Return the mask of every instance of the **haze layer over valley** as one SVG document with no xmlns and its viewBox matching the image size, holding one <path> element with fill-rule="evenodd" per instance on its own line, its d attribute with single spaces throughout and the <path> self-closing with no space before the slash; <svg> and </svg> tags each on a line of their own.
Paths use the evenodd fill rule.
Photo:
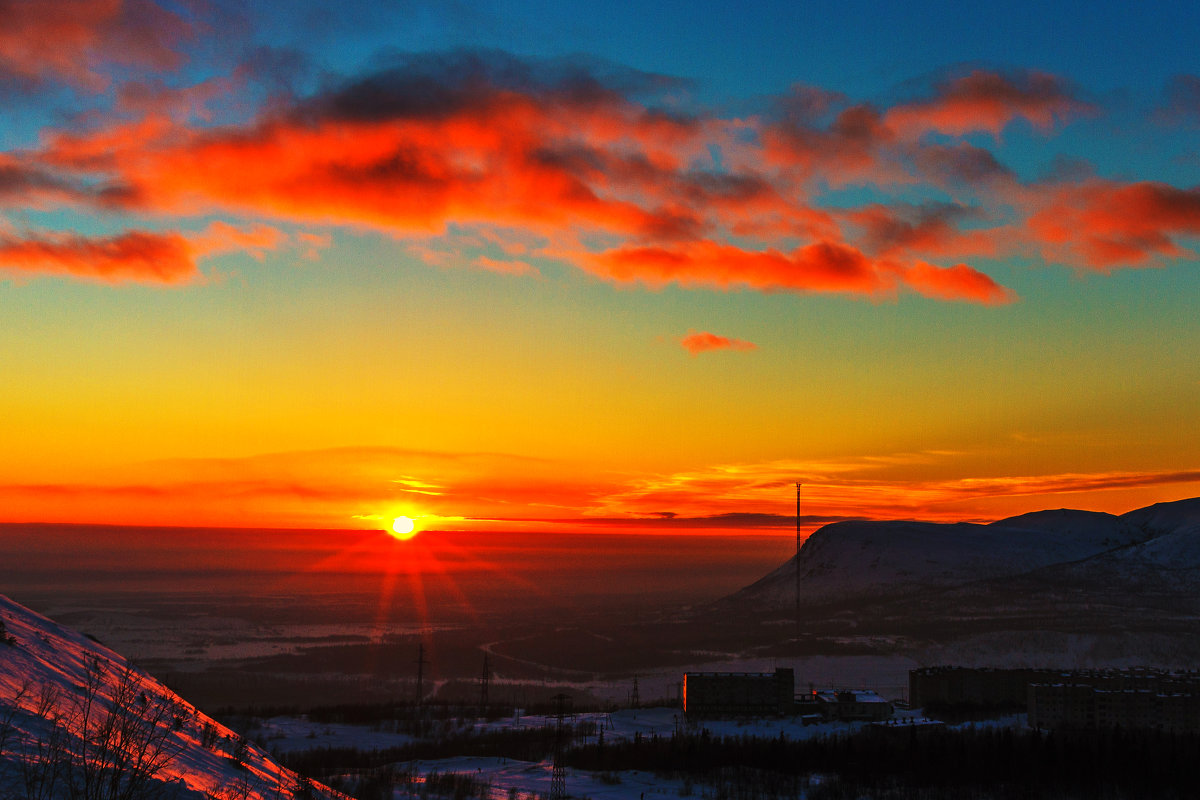
<svg viewBox="0 0 1200 800">
<path fill-rule="evenodd" d="M 630 537 L 563 539 L 549 563 L 525 560 L 519 538 L 470 550 L 479 541 L 450 536 L 438 547 L 428 536 L 423 550 L 403 549 L 365 535 L 339 540 L 313 534 L 293 539 L 287 569 L 268 572 L 252 559 L 223 554 L 224 569 L 204 564 L 202 539 L 175 541 L 177 590 L 160 583 L 121 593 L 120 567 L 95 571 L 68 591 L 64 584 L 32 591 L 38 555 L 24 578 L 33 603 L 126 652 L 204 707 L 391 700 L 416 696 L 418 647 L 424 648 L 423 694 L 431 700 L 476 698 L 485 655 L 493 678 L 492 696 L 518 703 L 549 697 L 562 687 L 598 701 L 627 701 L 636 677 L 644 698 L 672 699 L 684 669 L 769 670 L 779 663 L 796 664 L 799 679 L 868 687 L 900 697 L 908 669 L 918 665 L 952 663 L 1004 666 L 1186 666 L 1200 656 L 1197 591 L 1200 586 L 1200 501 L 1194 498 L 1115 515 L 1066 510 L 1034 512 L 984 525 L 857 521 L 829 524 L 808 538 L 800 553 L 800 605 L 797 619 L 795 558 L 784 560 L 791 538 L 666 536 L 646 541 Z M 374 546 L 435 559 L 380 572 Z M 262 533 L 243 547 L 279 549 L 278 534 Z M 34 532 L 9 530 L 9 543 L 25 546 Z M 93 550 L 105 546 L 103 531 L 91 539 Z"/>
</svg>

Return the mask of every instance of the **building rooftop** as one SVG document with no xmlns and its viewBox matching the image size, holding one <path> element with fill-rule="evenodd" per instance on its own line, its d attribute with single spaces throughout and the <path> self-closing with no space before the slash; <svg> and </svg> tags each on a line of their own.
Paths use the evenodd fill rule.
<svg viewBox="0 0 1200 800">
<path fill-rule="evenodd" d="M 693 672 L 684 672 L 685 677 L 752 677 L 775 678 L 776 672 L 717 672 L 713 671 L 707 672 Z"/>
<path fill-rule="evenodd" d="M 824 702 L 834 703 L 839 702 L 881 703 L 889 702 L 873 691 L 865 690 L 846 690 L 832 691 L 827 690 L 817 692 L 817 697 Z"/>
</svg>

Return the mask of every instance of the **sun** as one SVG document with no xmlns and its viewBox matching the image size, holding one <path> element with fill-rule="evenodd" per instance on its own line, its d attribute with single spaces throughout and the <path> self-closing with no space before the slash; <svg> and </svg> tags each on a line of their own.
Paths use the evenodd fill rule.
<svg viewBox="0 0 1200 800">
<path fill-rule="evenodd" d="M 413 519 L 406 516 L 401 516 L 394 519 L 391 528 L 393 538 L 404 540 L 410 539 L 416 535 L 416 527 Z"/>
</svg>

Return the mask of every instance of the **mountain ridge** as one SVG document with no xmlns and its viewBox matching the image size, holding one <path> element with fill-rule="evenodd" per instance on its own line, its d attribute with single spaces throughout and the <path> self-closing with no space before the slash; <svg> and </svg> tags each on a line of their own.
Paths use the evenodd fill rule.
<svg viewBox="0 0 1200 800">
<path fill-rule="evenodd" d="M 1200 586 L 1200 497 L 1143 507 L 1121 515 L 1066 509 L 1035 511 L 985 524 L 908 521 L 843 521 L 821 527 L 806 540 L 797 554 L 764 577 L 718 602 L 723 604 L 779 610 L 793 608 L 797 601 L 797 560 L 799 565 L 799 606 L 818 607 L 877 601 L 1043 574 L 1078 583 L 1113 582 L 1117 585 L 1153 582 L 1155 574 L 1174 573 L 1190 586 Z M 1176 590 L 1177 580 L 1165 582 Z"/>
</svg>

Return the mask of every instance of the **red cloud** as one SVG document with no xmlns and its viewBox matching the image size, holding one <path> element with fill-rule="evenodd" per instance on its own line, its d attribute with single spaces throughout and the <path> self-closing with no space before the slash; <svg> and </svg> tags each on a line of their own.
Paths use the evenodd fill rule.
<svg viewBox="0 0 1200 800">
<path fill-rule="evenodd" d="M 57 235 L 20 239 L 0 236 L 0 270 L 24 273 L 43 273 L 75 276 L 111 283 L 134 281 L 165 283 L 180 283 L 193 279 L 197 274 L 192 247 L 182 235 L 175 233 L 164 234 L 130 231 L 113 237 L 92 239 L 76 236 Z"/>
<path fill-rule="evenodd" d="M 255 257 L 261 259 L 265 251 L 278 249 L 288 237 L 282 231 L 262 224 L 255 225 L 247 229 L 240 229 L 228 224 L 218 221 L 211 224 L 202 232 L 189 235 L 188 240 L 195 257 L 202 258 L 229 252 L 249 252 Z M 319 242 L 308 239 L 302 239 L 310 247 L 316 247 Z"/>
<path fill-rule="evenodd" d="M 1200 187 L 1182 189 L 1156 182 L 1124 184 L 1106 181 L 1095 181 L 1079 186 L 1063 186 L 1050 190 L 1050 201 L 1028 219 L 1028 233 L 1048 256 L 1091 269 L 1107 270 L 1115 267 L 1144 265 L 1158 257 L 1183 257 L 1191 253 L 1175 241 L 1176 237 L 1200 234 Z"/>
<path fill-rule="evenodd" d="M 1000 305 L 1016 301 L 1016 293 L 995 283 L 990 277 L 963 264 L 942 268 L 918 260 L 903 272 L 905 282 L 916 292 L 931 298 L 950 301 L 968 300 L 987 305 Z"/>
<path fill-rule="evenodd" d="M 1026 120 L 1039 129 L 1048 130 L 1058 122 L 1091 111 L 1090 105 L 1074 97 L 1062 80 L 1046 73 L 1032 72 L 1008 75 L 979 70 L 940 84 L 935 97 L 891 108 L 882 119 L 886 126 L 907 138 L 915 138 L 929 130 L 958 136 L 977 130 L 997 135 L 1010 123 L 1019 118 Z"/>
<path fill-rule="evenodd" d="M 641 281 L 657 287 L 674 281 L 685 286 L 711 286 L 721 288 L 747 287 L 762 290 L 783 290 L 857 293 L 880 296 L 894 291 L 900 285 L 905 285 L 921 294 L 939 299 L 995 304 L 1010 302 L 1015 297 L 985 275 L 961 264 L 945 270 L 922 262 L 909 266 L 893 261 L 872 259 L 851 246 L 834 242 L 821 242 L 800 247 L 786 254 L 776 250 L 750 251 L 708 240 L 666 247 L 629 247 L 581 256 L 586 266 L 600 275 L 622 281 Z"/>
<path fill-rule="evenodd" d="M 130 141 L 125 149 L 111 151 L 119 183 L 129 188 L 126 194 L 132 205 L 181 212 L 214 207 L 313 221 L 370 226 L 392 231 L 437 231 L 450 220 L 558 229 L 579 223 L 629 235 L 657 235 L 677 227 L 680 215 L 668 208 L 644 208 L 634 201 L 603 193 L 589 167 L 559 157 L 552 149 L 554 131 L 561 137 L 577 124 L 569 115 L 542 110 L 525 98 L 513 96 L 449 119 L 396 120 L 387 122 L 330 120 L 310 125 L 281 120 L 264 123 L 253 130 L 188 136 L 181 142 Z M 63 141 L 51 157 L 88 166 L 98 149 L 85 142 Z"/>
<path fill-rule="evenodd" d="M 797 248 L 788 254 L 777 250 L 753 251 L 708 240 L 671 246 L 651 247 L 629 246 L 582 257 L 589 269 L 601 275 L 622 281 L 641 281 L 658 287 L 674 281 L 685 286 L 705 286 L 721 288 L 747 287 L 764 290 L 781 289 L 877 294 L 889 288 L 889 281 L 867 257 L 853 247 L 831 242 L 821 242 Z"/>
<path fill-rule="evenodd" d="M 843 292 L 882 296 L 906 285 L 932 297 L 1002 303 L 1003 290 L 965 265 L 941 272 L 924 261 L 993 253 L 991 232 L 957 230 L 951 219 L 912 220 L 869 211 L 857 223 L 868 232 L 865 243 L 848 242 L 838 220 L 854 219 L 816 206 L 796 184 L 818 172 L 884 169 L 876 151 L 895 144 L 879 113 L 868 106 L 852 106 L 833 113 L 827 130 L 814 125 L 838 98 L 822 97 L 748 137 L 749 123 L 666 115 L 580 76 L 550 80 L 517 60 L 491 66 L 483 58 L 451 57 L 378 73 L 319 96 L 280 107 L 247 126 L 195 130 L 161 115 L 84 134 L 51 136 L 37 161 L 92 187 L 92 201 L 106 208 L 178 214 L 225 213 L 368 228 L 409 237 L 467 227 L 513 230 L 543 242 L 504 268 L 536 273 L 533 258 L 553 256 L 612 280 L 725 288 Z M 497 268 L 500 264 L 487 253 L 463 254 L 460 260 Z M 746 237 L 782 243 L 773 247 L 745 246 L 733 240 Z M 718 158 L 709 150 L 717 145 L 729 154 Z"/>
<path fill-rule="evenodd" d="M 740 351 L 749 351 L 757 349 L 757 345 L 751 342 L 726 337 L 707 332 L 691 332 L 681 339 L 681 344 L 693 357 L 702 352 L 722 349 Z"/>
<path fill-rule="evenodd" d="M 196 260 L 234 251 L 248 252 L 260 259 L 265 251 L 276 249 L 289 238 L 282 232 L 264 225 L 256 225 L 244 230 L 221 222 L 214 222 L 203 231 L 191 233 L 131 231 L 107 238 L 91 238 L 60 234 L 43 234 L 21 238 L 0 235 L 0 269 L 20 273 L 37 273 L 65 275 L 111 283 L 134 282 L 169 284 L 184 283 L 199 277 Z"/>
<path fill-rule="evenodd" d="M 102 90 L 109 83 L 101 69 L 108 63 L 164 70 L 178 67 L 182 59 L 170 45 L 188 34 L 188 25 L 178 16 L 147 0 L 55 0 L 51 2 L 9 1 L 0 3 L 0 70 L 30 83 L 51 79 L 61 80 L 92 91 Z"/>
</svg>

